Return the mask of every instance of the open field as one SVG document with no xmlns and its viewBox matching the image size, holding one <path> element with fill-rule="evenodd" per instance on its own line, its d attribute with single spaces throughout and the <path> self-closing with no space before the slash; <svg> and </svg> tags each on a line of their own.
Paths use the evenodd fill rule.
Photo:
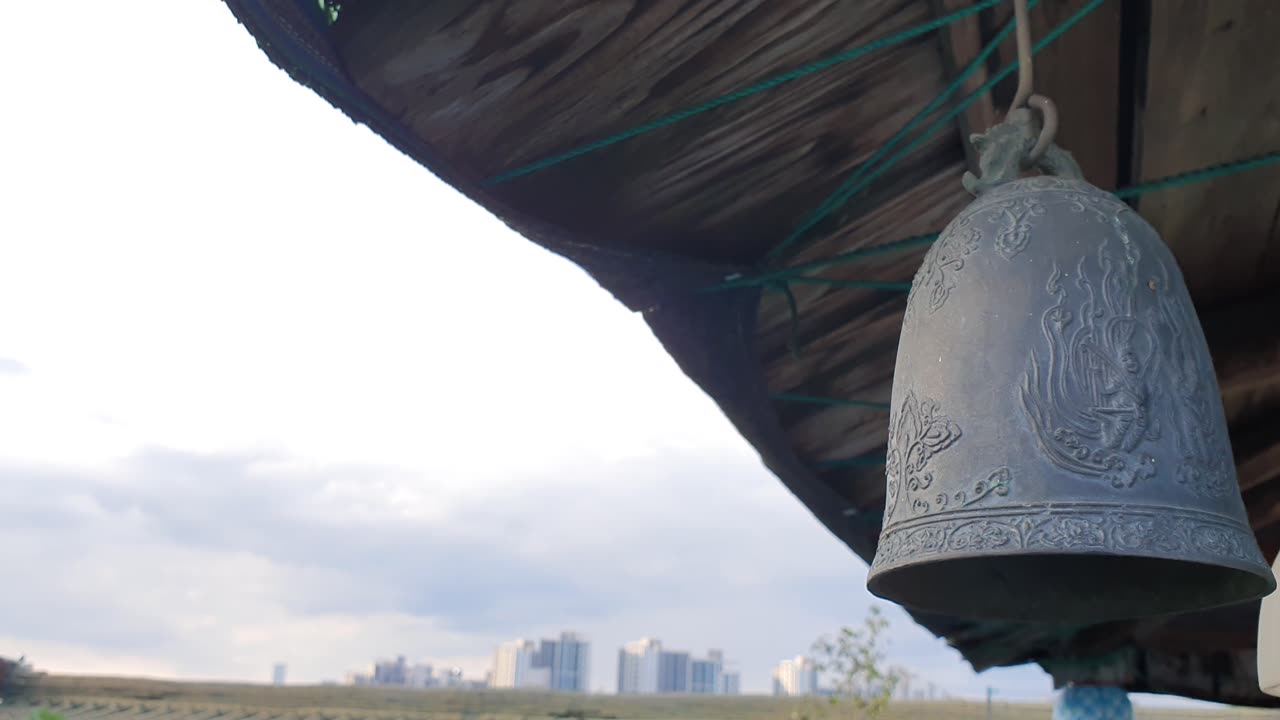
<svg viewBox="0 0 1280 720">
<path fill-rule="evenodd" d="M 44 676 L 33 679 L 20 695 L 0 706 L 0 720 L 28 720 L 34 708 L 49 708 L 72 720 L 418 720 L 530 720 L 555 717 L 614 718 L 621 720 L 657 720 L 664 717 L 685 720 L 792 720 L 798 718 L 841 720 L 858 715 L 820 701 L 753 696 L 721 697 L 668 696 L 664 697 L 577 696 L 542 693 L 491 691 L 408 690 L 323 686 L 274 687 L 258 685 L 165 682 L 139 679 Z M 985 720 L 988 716 L 985 704 L 972 702 L 905 702 L 894 705 L 883 717 L 893 720 Z M 1220 710 L 1137 709 L 1141 720 L 1280 719 L 1280 712 L 1229 708 Z M 1050 720 L 1049 706 L 996 703 L 991 707 L 991 720 Z"/>
</svg>

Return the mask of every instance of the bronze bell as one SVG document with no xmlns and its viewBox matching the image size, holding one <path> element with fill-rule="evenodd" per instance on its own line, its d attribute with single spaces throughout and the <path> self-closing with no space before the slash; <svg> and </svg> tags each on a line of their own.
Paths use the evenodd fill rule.
<svg viewBox="0 0 1280 720">
<path fill-rule="evenodd" d="M 953 616 L 1037 621 L 1092 622 L 1190 611 L 1260 598 L 1277 585 L 1251 532 L 1237 483 L 1220 395 L 1204 336 L 1174 257 L 1153 228 L 1120 199 L 1085 182 L 1070 155 L 1052 146 L 1037 164 L 1044 176 L 1018 177 L 1035 137 L 1031 113 L 1021 108 L 976 143 L 982 153 L 983 179 L 966 175 L 965 186 L 978 197 L 951 222 L 924 258 L 908 298 L 892 389 L 884 525 L 867 585 L 874 594 L 915 609 Z"/>
</svg>

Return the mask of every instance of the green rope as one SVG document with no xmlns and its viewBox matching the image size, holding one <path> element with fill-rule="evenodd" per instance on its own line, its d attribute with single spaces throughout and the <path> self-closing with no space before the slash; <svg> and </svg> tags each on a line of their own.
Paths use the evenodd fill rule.
<svg viewBox="0 0 1280 720">
<path fill-rule="evenodd" d="M 776 401 L 829 406 L 854 407 L 884 410 L 890 409 L 889 403 L 817 396 L 794 393 L 774 393 L 769 396 Z"/>
<path fill-rule="evenodd" d="M 700 292 L 710 292 L 741 287 L 752 286 L 779 280 L 793 280 L 809 272 L 839 265 L 860 261 L 865 258 L 909 248 L 928 245 L 938 238 L 938 232 L 925 235 L 915 236 L 883 244 L 842 253 L 831 257 L 760 274 L 747 276 L 742 275 L 734 276 L 716 285 L 703 288 Z"/>
<path fill-rule="evenodd" d="M 799 276 L 788 279 L 788 283 L 817 284 L 838 287 L 874 289 L 899 292 L 909 292 L 911 288 L 911 282 L 876 281 L 855 279 L 831 278 L 808 276 Z"/>
<path fill-rule="evenodd" d="M 781 284 L 800 282 L 819 282 L 836 286 L 869 287 L 873 281 L 852 281 L 807 277 L 791 277 L 790 273 L 806 272 L 839 264 L 859 261 L 869 256 L 930 243 L 938 236 L 934 234 L 917 236 L 872 247 L 841 254 L 830 258 L 755 276 L 733 278 L 709 289 L 720 289 L 746 286 L 767 282 Z M 1117 190 L 1113 194 L 1123 198 L 1140 196 L 1148 193 L 1210 180 L 1280 163 L 1280 150 L 1237 161 L 1220 164 L 1163 178 Z M 819 405 L 865 407 L 886 410 L 890 409 L 889 404 L 819 396 L 778 393 L 770 396 L 776 400 L 810 403 Z M 865 458 L 854 458 L 844 464 L 840 461 L 828 461 L 819 465 L 819 469 L 831 469 L 868 464 Z M 880 287 L 903 286 L 909 290 L 911 283 L 878 283 Z M 793 309 L 793 322 L 798 311 Z"/>
<path fill-rule="evenodd" d="M 997 84 L 1017 70 L 1018 65 L 1016 61 L 1005 66 L 991 78 L 927 128 L 903 148 L 889 157 L 881 164 L 861 177 L 859 181 L 851 183 L 852 178 L 839 188 L 812 214 L 778 246 L 765 257 L 773 258 L 795 242 L 805 233 L 834 210 L 866 187 L 885 171 L 891 167 L 952 121 L 979 97 L 988 92 Z M 1092 0 L 1088 4 L 1058 25 L 1033 46 L 1033 53 L 1038 53 L 1102 4 L 1105 0 Z M 963 73 L 943 93 L 947 94 L 966 77 Z M 983 50 L 980 58 L 991 51 L 996 41 Z M 1010 23 L 1001 31 L 1002 35 L 1009 32 L 1014 23 Z M 918 116 L 908 123 L 908 127 L 917 120 Z M 972 72 L 972 64 L 965 72 Z M 898 136 L 904 136 L 906 132 L 900 131 Z M 862 171 L 861 166 L 854 178 Z M 1003 36 L 997 36 L 997 42 Z"/>
<path fill-rule="evenodd" d="M 882 160 L 918 125 L 939 108 L 951 95 L 955 93 L 972 74 L 985 65 L 987 59 L 1016 27 L 1016 23 L 1010 20 L 972 61 L 937 95 L 881 146 L 850 176 L 777 245 L 766 254 L 766 261 L 775 258 L 806 234 L 810 230 L 900 159 L 902 154 L 895 155 L 882 165 L 876 165 Z M 1036 0 L 1032 0 L 1028 7 L 1034 6 Z"/>
<path fill-rule="evenodd" d="M 886 456 L 882 454 L 870 454 L 850 458 L 835 460 L 821 461 L 816 463 L 815 467 L 820 470 L 829 470 L 846 468 L 851 467 L 866 467 L 883 466 L 886 462 Z"/>
<path fill-rule="evenodd" d="M 935 233 L 910 237 L 884 244 L 843 253 L 827 258 L 754 275 L 735 275 L 718 284 L 702 289 L 707 292 L 781 282 L 822 282 L 834 285 L 856 282 L 856 287 L 875 287 L 871 281 L 855 281 L 802 277 L 802 274 L 839 265 L 857 263 L 868 257 L 931 244 L 940 234 Z M 1154 192 L 1211 180 L 1280 163 L 1280 150 L 1249 158 L 1211 166 L 1115 190 L 1113 194 L 1121 198 L 1131 198 Z M 897 289 L 906 283 L 878 283 L 888 289 Z"/>
<path fill-rule="evenodd" d="M 1280 163 L 1280 151 L 1277 151 L 1237 161 L 1212 166 L 1117 190 L 1114 194 L 1122 198 L 1134 197 L 1150 192 L 1204 181 L 1270 165 Z"/>
<path fill-rule="evenodd" d="M 874 51 L 889 47 L 928 33 L 994 6 L 1005 0 L 983 0 L 975 5 L 812 63 L 739 89 L 697 105 L 656 119 L 570 150 L 491 177 L 482 182 L 486 185 L 497 185 L 553 166 L 673 124 L 834 66 L 856 59 Z"/>
<path fill-rule="evenodd" d="M 317 0 L 316 6 L 328 26 L 334 24 L 337 20 L 342 8 L 341 3 L 337 0 Z"/>
<path fill-rule="evenodd" d="M 797 301 L 788 283 L 782 282 L 767 286 L 784 295 L 789 307 L 789 332 L 787 345 L 792 357 L 796 358 L 800 356 L 798 339 L 799 331 L 799 314 Z"/>
</svg>

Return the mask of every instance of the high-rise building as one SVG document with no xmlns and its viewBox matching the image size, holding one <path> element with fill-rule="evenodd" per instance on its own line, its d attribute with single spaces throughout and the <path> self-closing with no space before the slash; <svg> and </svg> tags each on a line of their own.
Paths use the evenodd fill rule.
<svg viewBox="0 0 1280 720">
<path fill-rule="evenodd" d="M 273 666 L 272 679 L 272 684 L 275 686 L 283 686 L 285 683 L 287 666 L 283 663 L 278 663 Z"/>
<path fill-rule="evenodd" d="M 659 658 L 659 664 L 658 693 L 689 693 L 690 673 L 690 657 L 688 652 L 674 652 L 662 651 Z"/>
<path fill-rule="evenodd" d="M 626 644 L 619 652 L 618 694 L 653 694 L 658 692 L 658 684 L 661 649 L 661 642 L 652 638 L 645 638 Z"/>
<path fill-rule="evenodd" d="M 543 667 L 548 668 L 553 666 L 558 643 L 556 640 L 548 639 L 541 639 L 531 658 L 531 666 L 537 668 Z"/>
<path fill-rule="evenodd" d="M 589 688 L 590 645 L 585 639 L 572 632 L 562 632 L 558 641 L 542 641 L 551 644 L 551 667 L 550 688 L 555 691 L 572 692 L 587 692 Z"/>
<path fill-rule="evenodd" d="M 406 681 L 407 669 L 405 658 L 402 654 L 394 660 L 382 660 L 375 663 L 372 684 L 377 685 L 404 686 Z"/>
<path fill-rule="evenodd" d="M 722 688 L 723 654 L 720 650 L 713 649 L 708 651 L 706 659 L 694 659 L 691 663 L 690 675 L 691 673 L 690 692 L 697 694 L 719 694 Z"/>
<path fill-rule="evenodd" d="M 533 662 L 537 649 L 532 641 L 522 639 L 501 644 L 495 656 L 492 686 L 496 688 L 530 688 L 542 684 L 545 688 L 549 683 L 550 669 L 546 666 L 535 668 Z M 541 682 L 545 677 L 545 685 Z"/>
<path fill-rule="evenodd" d="M 423 689 L 433 687 L 434 683 L 433 670 L 432 665 L 419 663 L 408 668 L 406 674 L 406 685 L 412 688 Z"/>
<path fill-rule="evenodd" d="M 589 643 L 572 632 L 563 632 L 558 640 L 544 639 L 536 647 L 532 641 L 521 640 L 505 643 L 497 649 L 491 686 L 497 688 L 549 689 L 558 691 L 587 692 L 589 679 Z"/>
<path fill-rule="evenodd" d="M 736 695 L 740 694 L 740 676 L 738 672 L 722 672 L 719 694 L 728 695 Z"/>
<path fill-rule="evenodd" d="M 818 674 L 815 662 L 810 658 L 803 656 L 798 656 L 793 659 L 784 660 L 773 670 L 773 695 L 801 696 L 814 694 L 818 688 Z"/>
</svg>

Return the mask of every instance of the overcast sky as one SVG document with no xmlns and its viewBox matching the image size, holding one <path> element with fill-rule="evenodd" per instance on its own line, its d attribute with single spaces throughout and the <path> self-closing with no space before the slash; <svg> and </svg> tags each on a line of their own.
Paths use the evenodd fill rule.
<svg viewBox="0 0 1280 720">
<path fill-rule="evenodd" d="M 82 2 L 12 4 L 0 53 L 9 103 L 0 118 L 0 488 L 0 545 L 7 575 L 0 598 L 0 656 L 22 655 L 48 671 L 267 681 L 274 661 L 287 662 L 292 683 L 331 680 L 389 654 L 462 667 L 473 678 L 488 669 L 497 642 L 573 629 L 593 641 L 592 687 L 613 691 L 618 645 L 645 635 L 694 653 L 723 647 L 747 691 L 765 691 L 777 660 L 805 652 L 817 635 L 860 620 L 873 600 L 864 589 L 866 565 L 826 532 L 765 468 L 710 400 L 679 371 L 644 325 L 576 267 L 526 241 L 275 68 L 216 0 Z M 1034 666 L 976 674 L 951 650 L 890 607 L 892 658 L 953 695 L 1045 699 L 1052 689 Z"/>
</svg>

